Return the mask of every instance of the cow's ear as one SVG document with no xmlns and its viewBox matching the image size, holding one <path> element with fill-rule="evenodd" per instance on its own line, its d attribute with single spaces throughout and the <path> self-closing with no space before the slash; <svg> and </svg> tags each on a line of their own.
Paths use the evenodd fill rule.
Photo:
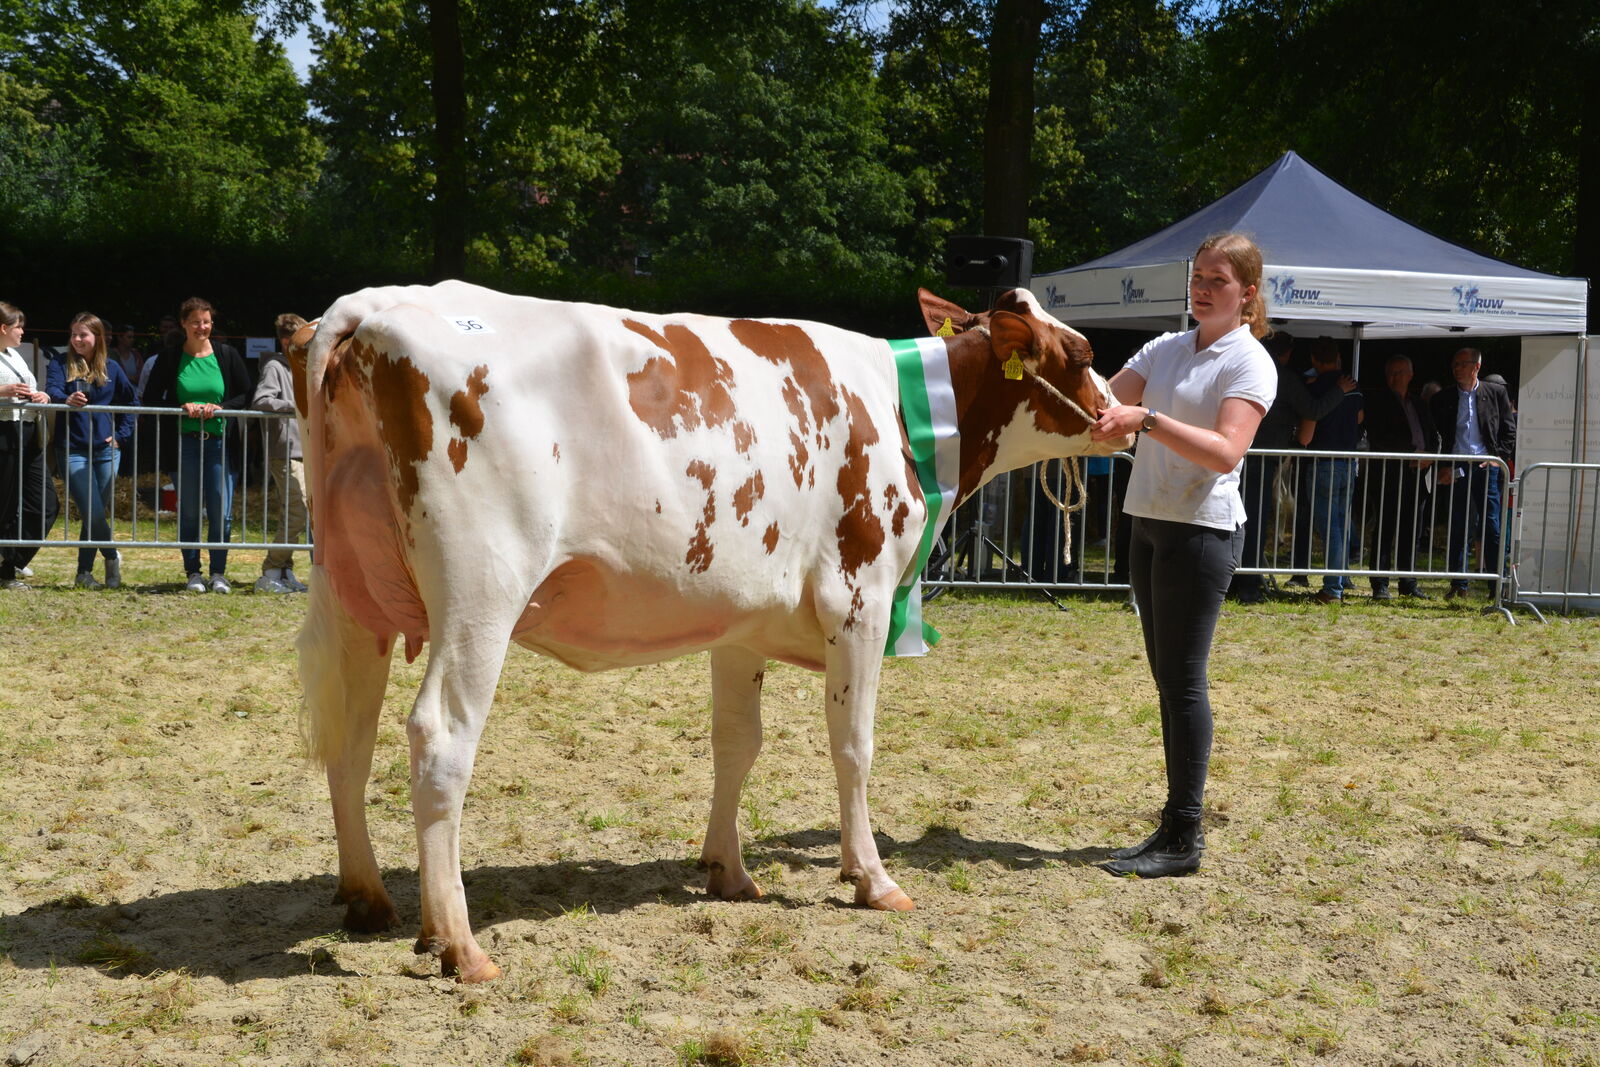
<svg viewBox="0 0 1600 1067">
<path fill-rule="evenodd" d="M 285 354 L 290 370 L 294 393 L 294 403 L 299 416 L 306 419 L 309 409 L 309 399 L 307 385 L 307 361 L 309 345 L 316 332 L 317 322 L 313 321 L 304 325 L 296 331 L 285 347 Z"/>
<path fill-rule="evenodd" d="M 964 332 L 979 322 L 979 318 L 959 305 L 936 295 L 924 288 L 919 288 L 918 295 L 925 322 L 931 335 L 948 336 Z"/>
<path fill-rule="evenodd" d="M 997 311 L 991 315 L 989 325 L 992 352 L 1007 378 L 1019 379 L 1023 377 L 1023 367 L 1037 371 L 1038 363 L 1037 338 L 1032 324 L 1024 317 L 1008 312 Z"/>
</svg>

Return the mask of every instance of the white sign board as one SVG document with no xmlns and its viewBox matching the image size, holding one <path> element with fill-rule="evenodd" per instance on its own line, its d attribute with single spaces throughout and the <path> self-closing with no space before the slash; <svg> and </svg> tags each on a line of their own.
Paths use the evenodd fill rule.
<svg viewBox="0 0 1600 1067">
<path fill-rule="evenodd" d="M 245 358 L 255 360 L 264 359 L 271 356 L 276 346 L 276 340 L 271 337 L 246 337 L 245 342 Z"/>
<path fill-rule="evenodd" d="M 1529 338 L 1523 340 L 1518 409 L 1517 468 L 1520 492 L 1516 504 L 1520 541 L 1515 566 L 1519 599 L 1545 606 L 1563 606 L 1572 594 L 1571 606 L 1600 609 L 1600 531 L 1596 530 L 1600 473 L 1563 467 L 1539 468 L 1536 464 L 1600 463 L 1600 378 L 1589 365 L 1600 352 L 1600 338 L 1590 338 L 1587 358 L 1583 358 L 1581 337 Z"/>
</svg>

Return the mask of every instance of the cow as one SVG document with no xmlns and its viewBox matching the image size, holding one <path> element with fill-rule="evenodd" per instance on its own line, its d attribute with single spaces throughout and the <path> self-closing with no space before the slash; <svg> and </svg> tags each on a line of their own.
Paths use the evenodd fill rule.
<svg viewBox="0 0 1600 1067">
<path fill-rule="evenodd" d="M 917 472 L 889 342 L 817 323 L 647 313 L 506 295 L 455 281 L 437 285 L 368 289 L 340 299 L 290 346 L 316 536 L 307 616 L 297 642 L 304 701 L 301 724 L 308 756 L 325 764 L 334 816 L 345 927 L 371 933 L 399 923 L 369 842 L 364 800 L 393 645 L 403 644 L 408 661 L 432 644 L 407 727 L 421 890 L 419 952 L 437 955 L 442 973 L 470 983 L 501 973 L 473 938 L 460 872 L 459 824 L 476 750 L 510 642 L 586 671 L 632 666 L 710 650 L 714 787 L 701 857 L 710 897 L 738 901 L 763 895 L 741 862 L 737 798 L 761 744 L 760 691 L 770 659 L 825 673 L 826 718 L 841 807 L 841 881 L 854 884 L 856 905 L 906 911 L 914 905 L 883 868 L 866 808 L 876 695 L 895 596 L 915 574 L 928 513 L 948 514 Z M 1085 338 L 1046 315 L 1028 291 L 1017 289 L 977 315 L 924 290 L 918 293 L 925 322 L 945 338 L 931 365 L 947 378 L 960 454 L 949 444 L 950 496 L 964 500 L 995 474 L 1052 457 L 1111 453 L 1128 441 L 1091 443 L 1087 423 L 1113 401 Z"/>
</svg>

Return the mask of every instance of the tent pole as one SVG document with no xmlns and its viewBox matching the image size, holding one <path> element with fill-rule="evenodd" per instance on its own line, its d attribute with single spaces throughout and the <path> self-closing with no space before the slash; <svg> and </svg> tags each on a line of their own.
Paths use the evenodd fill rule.
<svg viewBox="0 0 1600 1067">
<path fill-rule="evenodd" d="M 1354 333 L 1353 344 L 1351 376 L 1359 380 L 1360 372 L 1361 334 L 1359 325 Z"/>
</svg>

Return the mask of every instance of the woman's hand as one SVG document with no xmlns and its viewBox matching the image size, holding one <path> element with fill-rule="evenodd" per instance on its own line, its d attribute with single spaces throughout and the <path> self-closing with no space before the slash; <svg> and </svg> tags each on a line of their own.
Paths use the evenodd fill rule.
<svg viewBox="0 0 1600 1067">
<path fill-rule="evenodd" d="M 67 405 L 76 408 L 80 408 L 84 406 L 88 403 L 88 397 L 80 389 L 67 397 L 66 401 Z"/>
<path fill-rule="evenodd" d="M 48 395 L 38 394 L 22 381 L 15 383 L 10 383 L 0 386 L 0 396 L 12 398 L 23 401 L 40 402 L 48 402 Z M 40 396 L 44 396 L 44 400 L 36 399 Z"/>
<path fill-rule="evenodd" d="M 188 417 L 199 419 L 209 419 L 219 409 L 218 405 L 207 403 L 197 403 L 191 402 L 183 405 L 183 410 Z"/>
<path fill-rule="evenodd" d="M 1120 404 L 1102 411 L 1096 421 L 1090 428 L 1092 440 L 1101 441 L 1122 437 L 1136 432 L 1141 428 L 1145 415 L 1145 408 L 1136 405 Z"/>
</svg>

